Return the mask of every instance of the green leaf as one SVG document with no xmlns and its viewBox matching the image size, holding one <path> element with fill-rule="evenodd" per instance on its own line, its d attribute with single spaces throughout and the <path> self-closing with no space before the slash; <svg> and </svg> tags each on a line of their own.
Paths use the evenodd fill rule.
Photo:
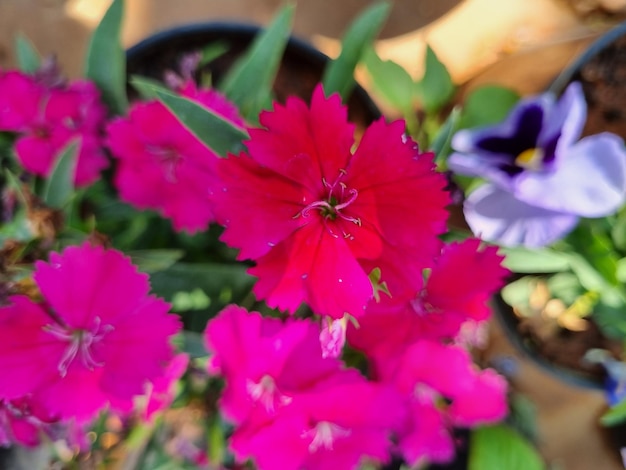
<svg viewBox="0 0 626 470">
<path fill-rule="evenodd" d="M 85 77 L 94 81 L 102 93 L 104 102 L 108 105 L 111 111 L 116 114 L 123 114 L 128 106 L 128 102 L 126 94 L 126 69 L 125 54 L 120 41 L 124 4 L 124 0 L 114 0 L 94 31 L 89 44 L 86 60 Z"/>
<path fill-rule="evenodd" d="M 505 285 L 500 292 L 503 299 L 509 306 L 524 307 L 528 307 L 531 295 L 535 290 L 537 285 L 541 278 L 537 276 L 526 276 Z"/>
<path fill-rule="evenodd" d="M 26 73 L 31 74 L 35 72 L 39 69 L 41 61 L 40 55 L 37 51 L 32 43 L 26 36 L 19 32 L 15 40 L 15 49 L 17 61 L 21 70 Z"/>
<path fill-rule="evenodd" d="M 592 269 L 596 271 L 598 275 L 602 277 L 607 284 L 614 286 L 620 285 L 617 275 L 617 268 L 619 256 L 613 248 L 610 237 L 602 230 L 590 224 L 580 223 L 567 237 L 566 241 L 572 245 L 573 250 L 587 261 L 588 269 Z"/>
<path fill-rule="evenodd" d="M 622 210 L 617 216 L 611 230 L 611 236 L 613 243 L 617 249 L 621 250 L 622 252 L 626 252 L 626 210 Z"/>
<path fill-rule="evenodd" d="M 545 470 L 545 465 L 536 449 L 516 431 L 504 424 L 475 429 L 472 433 L 470 441 L 469 460 L 468 470 Z"/>
<path fill-rule="evenodd" d="M 427 113 L 434 113 L 441 109 L 451 98 L 456 90 L 448 71 L 444 64 L 440 61 L 431 47 L 427 44 L 425 62 L 425 71 L 417 89 L 419 90 L 421 99 L 424 107 Z"/>
<path fill-rule="evenodd" d="M 512 271 L 518 273 L 550 273 L 564 271 L 568 270 L 570 266 L 569 263 L 571 257 L 566 253 L 557 252 L 547 248 L 529 249 L 521 247 L 501 247 L 499 252 L 505 255 L 505 259 L 503 265 Z"/>
<path fill-rule="evenodd" d="M 609 409 L 605 414 L 601 416 L 600 421 L 602 425 L 610 427 L 611 426 L 615 426 L 622 423 L 626 421 L 626 400 L 624 400 Z"/>
<path fill-rule="evenodd" d="M 163 87 L 155 84 L 149 80 L 139 79 L 135 77 L 132 82 L 133 86 L 137 87 L 142 94 L 152 95 L 161 101 L 182 123 L 192 133 L 207 146 L 220 155 L 225 156 L 228 152 L 237 153 L 243 149 L 243 142 L 248 136 L 244 130 L 232 124 L 219 115 L 197 103 L 184 97 L 175 94 Z"/>
<path fill-rule="evenodd" d="M 191 358 L 196 358 L 205 357 L 209 355 L 209 354 L 205 346 L 204 338 L 202 334 L 196 332 L 188 331 L 182 331 L 183 343 L 181 347 L 181 351 L 189 354 Z"/>
<path fill-rule="evenodd" d="M 547 284 L 550 291 L 553 296 L 562 300 L 567 305 L 571 305 L 585 294 L 585 290 L 581 284 L 577 276 L 571 272 L 561 272 L 547 278 Z"/>
<path fill-rule="evenodd" d="M 140 97 L 146 100 L 154 100 L 158 99 L 156 90 L 161 89 L 166 92 L 172 92 L 162 84 L 163 82 L 147 77 L 136 75 L 132 75 L 129 80 L 129 82 L 134 89 L 139 93 Z"/>
<path fill-rule="evenodd" d="M 152 273 L 167 269 L 184 256 L 184 251 L 179 249 L 148 249 L 142 250 L 129 251 L 126 253 L 141 272 Z"/>
<path fill-rule="evenodd" d="M 439 165 L 441 170 L 445 170 L 445 158 L 451 153 L 451 141 L 454 134 L 458 128 L 458 124 L 461 113 L 460 108 L 454 107 L 431 143 L 430 150 L 435 153 L 436 157 L 435 161 Z"/>
<path fill-rule="evenodd" d="M 206 325 L 206 321 L 227 305 L 234 302 L 241 304 L 244 297 L 248 295 L 254 283 L 254 278 L 246 273 L 247 266 L 243 264 L 197 263 L 179 262 L 162 271 L 156 272 L 151 275 L 151 285 L 154 293 L 171 303 L 180 292 L 193 294 L 197 289 L 201 290 L 210 300 L 208 307 L 202 311 L 192 310 L 187 317 L 189 322 L 188 329 L 194 331 L 202 331 Z"/>
<path fill-rule="evenodd" d="M 381 98 L 405 115 L 413 112 L 414 92 L 414 86 L 413 79 L 405 69 L 398 64 L 390 60 L 383 61 L 377 54 L 373 47 L 368 47 L 363 56 L 363 61 L 371 78 L 371 84 L 374 90 L 380 94 Z"/>
<path fill-rule="evenodd" d="M 325 69 L 322 81 L 326 95 L 337 91 L 346 102 L 355 84 L 354 75 L 355 68 L 365 52 L 371 45 L 378 34 L 391 9 L 391 4 L 385 1 L 373 5 L 362 12 L 351 24 L 342 39 L 340 55 L 329 63 Z"/>
<path fill-rule="evenodd" d="M 243 56 L 232 67 L 219 85 L 220 90 L 225 93 L 228 98 L 237 105 L 243 116 L 251 122 L 256 122 L 260 111 L 268 104 L 268 99 L 271 95 L 272 86 L 282 58 L 289 37 L 295 5 L 288 5 L 283 7 L 268 28 L 256 37 L 254 41 Z"/>
<path fill-rule="evenodd" d="M 69 201 L 74 193 L 74 180 L 75 170 L 78 153 L 78 142 L 74 139 L 64 148 L 59 157 L 55 163 L 51 173 L 44 184 L 42 199 L 47 206 L 60 209 L 64 207 Z"/>
<path fill-rule="evenodd" d="M 516 92 L 511 89 L 505 87 L 493 85 L 488 85 L 477 88 L 470 93 L 464 101 L 462 115 L 459 124 L 459 128 L 468 128 L 485 126 L 495 124 L 504 120 L 514 105 L 519 101 L 520 97 Z"/>
</svg>

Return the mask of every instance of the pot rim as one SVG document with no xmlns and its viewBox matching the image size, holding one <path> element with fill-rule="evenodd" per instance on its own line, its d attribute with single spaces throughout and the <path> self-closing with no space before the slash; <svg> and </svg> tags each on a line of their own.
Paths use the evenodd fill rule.
<svg viewBox="0 0 626 470">
<path fill-rule="evenodd" d="M 139 59 L 141 55 L 165 45 L 173 37 L 191 37 L 200 34 L 235 36 L 247 39 L 251 43 L 257 34 L 263 31 L 264 27 L 256 24 L 234 21 L 204 21 L 179 25 L 157 31 L 126 49 L 125 54 L 127 64 Z M 285 49 L 285 54 L 290 53 L 305 57 L 313 65 L 324 68 L 331 58 L 305 40 L 290 32 Z M 373 121 L 383 116 L 381 112 L 369 94 L 356 80 L 350 97 L 359 100 L 371 117 Z"/>
<path fill-rule="evenodd" d="M 594 378 L 590 374 L 586 374 L 567 367 L 561 366 L 549 360 L 525 342 L 517 329 L 518 323 L 513 312 L 513 308 L 505 302 L 499 293 L 492 297 L 493 310 L 507 338 L 514 347 L 527 358 L 542 369 L 561 381 L 571 385 L 583 388 L 597 390 L 605 390 L 605 385 L 604 380 Z"/>
<path fill-rule="evenodd" d="M 605 32 L 593 42 L 567 67 L 558 75 L 548 87 L 548 91 L 552 92 L 558 95 L 562 92 L 571 81 L 578 71 L 589 61 L 609 45 L 622 36 L 626 35 L 626 20 Z"/>
</svg>

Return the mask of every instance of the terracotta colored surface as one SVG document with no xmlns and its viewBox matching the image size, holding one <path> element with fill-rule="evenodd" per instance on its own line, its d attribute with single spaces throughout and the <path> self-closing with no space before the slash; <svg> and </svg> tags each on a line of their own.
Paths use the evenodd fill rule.
<svg viewBox="0 0 626 470">
<path fill-rule="evenodd" d="M 376 47 L 383 58 L 391 58 L 402 64 L 416 77 L 420 77 L 423 51 L 428 41 L 450 69 L 455 80 L 467 88 L 482 83 L 505 83 L 524 93 L 532 93 L 540 90 L 600 32 L 607 29 L 615 19 L 599 11 L 602 7 L 618 12 L 624 9 L 624 1 L 540 0 L 396 0 L 389 20 Z M 511 346 L 494 322 L 487 357 L 512 357 L 520 368 L 512 384 L 531 399 L 537 406 L 540 448 L 554 470 L 622 469 L 616 455 L 610 453 L 603 443 L 597 425 L 598 415 L 606 408 L 600 392 L 575 389 L 560 383 L 522 358 Z M 43 54 L 56 52 L 63 68 L 71 76 L 78 76 L 90 32 L 111 0 L 0 0 L 0 67 L 14 67 L 12 38 L 19 31 L 24 32 Z M 123 33 L 123 44 L 129 46 L 156 31 L 188 22 L 231 20 L 266 24 L 282 1 L 276 0 L 127 0 L 127 15 Z M 310 40 L 330 55 L 337 53 L 339 40 L 353 14 L 372 2 L 365 0 L 299 0 L 293 29 L 295 34 Z"/>
</svg>

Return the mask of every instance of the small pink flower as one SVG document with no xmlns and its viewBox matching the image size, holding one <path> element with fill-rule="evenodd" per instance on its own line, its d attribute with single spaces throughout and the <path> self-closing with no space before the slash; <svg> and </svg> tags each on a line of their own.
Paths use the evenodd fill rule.
<svg viewBox="0 0 626 470">
<path fill-rule="evenodd" d="M 169 304 L 148 294 L 150 288 L 146 274 L 139 274 L 128 258 L 119 252 L 85 244 L 66 248 L 61 254 L 51 253 L 49 263 L 37 261 L 34 276 L 45 302 L 38 304 L 24 296 L 11 296 L 9 305 L 0 309 L 0 369 L 4 371 L 0 376 L 0 398 L 10 400 L 29 394 L 50 413 L 63 419 L 75 418 L 80 422 L 88 421 L 100 410 L 109 404 L 122 407 L 144 391 L 146 382 L 162 376 L 165 364 L 173 356 L 169 340 L 181 327 L 176 316 L 168 314 Z"/>
<path fill-rule="evenodd" d="M 209 185 L 213 177 L 215 162 L 219 157 L 196 137 L 159 101 L 132 104 L 127 117 L 114 119 L 107 128 L 108 137 L 107 144 L 118 163 L 114 183 L 120 194 L 121 199 L 140 209 L 153 209 L 159 211 L 161 215 L 171 219 L 175 230 L 193 232 L 205 229 L 214 218 L 209 199 Z M 244 125 L 235 107 L 221 95 L 213 90 L 197 89 L 193 84 L 189 84 L 180 91 L 185 96 L 212 110 L 239 126 Z"/>
<path fill-rule="evenodd" d="M 243 422 L 256 410 L 271 415 L 292 401 L 294 396 L 306 390 L 315 383 L 337 372 L 341 366 L 341 362 L 334 358 L 323 358 L 319 338 L 319 326 L 312 321 L 294 320 L 283 324 L 278 318 L 264 318 L 257 312 L 248 312 L 243 308 L 232 305 L 227 307 L 208 323 L 206 333 L 207 349 L 212 352 L 211 372 L 225 376 L 226 384 L 220 400 L 220 408 L 227 418 L 237 424 Z"/>
<path fill-rule="evenodd" d="M 249 272 L 259 278 L 254 293 L 270 305 L 293 313 L 302 302 L 307 302 L 316 313 L 338 319 L 346 313 L 359 318 L 374 293 L 368 274 L 378 267 L 393 296 L 415 291 L 424 268 L 429 267 L 440 243 L 437 236 L 445 230 L 447 195 L 443 176 L 435 172 L 431 154 L 420 153 L 415 143 L 404 134 L 404 123 L 399 121 L 387 125 L 382 118 L 368 128 L 354 153 L 354 125 L 347 122 L 347 111 L 337 94 L 327 98 L 319 85 L 313 95 L 310 108 L 299 98 L 289 98 L 284 106 L 276 103 L 273 112 L 263 112 L 259 118 L 264 129 L 251 129 L 246 153 L 219 160 L 216 166 L 218 178 L 213 194 L 217 219 L 225 228 L 222 239 L 229 245 L 240 249 L 239 258 L 255 260 L 257 264 Z"/>
<path fill-rule="evenodd" d="M 4 72 L 0 71 L 0 131 L 19 132 L 25 131 L 32 124 L 39 113 L 44 94 L 44 88 L 38 84 L 32 76 L 14 70 Z"/>
<path fill-rule="evenodd" d="M 39 409 L 34 401 L 29 397 L 22 397 L 14 400 L 6 400 L 0 399 L 0 447 L 6 447 L 14 444 L 18 444 L 29 447 L 38 445 L 41 441 L 42 436 L 49 424 L 58 421 L 47 415 L 44 411 Z"/>
<path fill-rule="evenodd" d="M 149 386 L 149 391 L 146 405 L 141 415 L 142 419 L 147 422 L 152 420 L 155 414 L 168 408 L 175 398 L 175 387 L 176 383 L 186 371 L 189 361 L 189 355 L 181 353 L 176 355 L 167 366 L 162 376 L 155 379 Z"/>
<path fill-rule="evenodd" d="M 394 298 L 381 294 L 379 303 L 372 302 L 359 322 L 359 328 L 350 326 L 348 333 L 349 343 L 370 355 L 380 357 L 381 354 L 392 356 L 409 344 L 419 339 L 428 339 L 449 341 L 460 337 L 463 325 L 469 325 L 466 333 L 471 329 L 476 331 L 477 325 L 486 321 L 490 317 L 491 311 L 487 303 L 489 299 L 503 284 L 509 271 L 501 265 L 503 257 L 497 254 L 497 247 L 482 246 L 479 239 L 469 239 L 462 242 L 455 242 L 443 246 L 441 253 L 435 260 L 424 284 L 412 298 Z"/>
<path fill-rule="evenodd" d="M 68 85 L 48 86 L 31 76 L 15 71 L 0 75 L 0 130 L 19 133 L 15 149 L 19 161 L 28 172 L 45 177 L 49 175 L 62 150 L 73 140 L 78 141 L 78 154 L 74 181 L 77 186 L 83 186 L 93 183 L 99 176 L 101 171 L 108 166 L 108 160 L 103 152 L 101 134 L 106 116 L 106 109 L 100 100 L 100 93 L 94 83 L 87 81 L 76 81 Z"/>
</svg>

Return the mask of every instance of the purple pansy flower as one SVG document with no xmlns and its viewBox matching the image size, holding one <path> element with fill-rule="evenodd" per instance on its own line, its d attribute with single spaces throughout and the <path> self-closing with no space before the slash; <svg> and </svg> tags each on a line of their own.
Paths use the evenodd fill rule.
<svg viewBox="0 0 626 470">
<path fill-rule="evenodd" d="M 545 246 L 561 238 L 574 228 L 580 217 L 602 217 L 616 212 L 626 199 L 626 152 L 622 138 L 610 133 L 603 133 L 579 139 L 586 117 L 586 103 L 579 83 L 572 83 L 558 100 L 553 94 L 547 93 L 521 100 L 501 124 L 472 130 L 461 130 L 453 137 L 452 146 L 455 151 L 448 159 L 449 168 L 455 173 L 484 178 L 487 182 L 469 194 L 464 205 L 465 217 L 473 232 L 485 240 L 508 246 L 523 245 L 529 247 Z"/>
</svg>

